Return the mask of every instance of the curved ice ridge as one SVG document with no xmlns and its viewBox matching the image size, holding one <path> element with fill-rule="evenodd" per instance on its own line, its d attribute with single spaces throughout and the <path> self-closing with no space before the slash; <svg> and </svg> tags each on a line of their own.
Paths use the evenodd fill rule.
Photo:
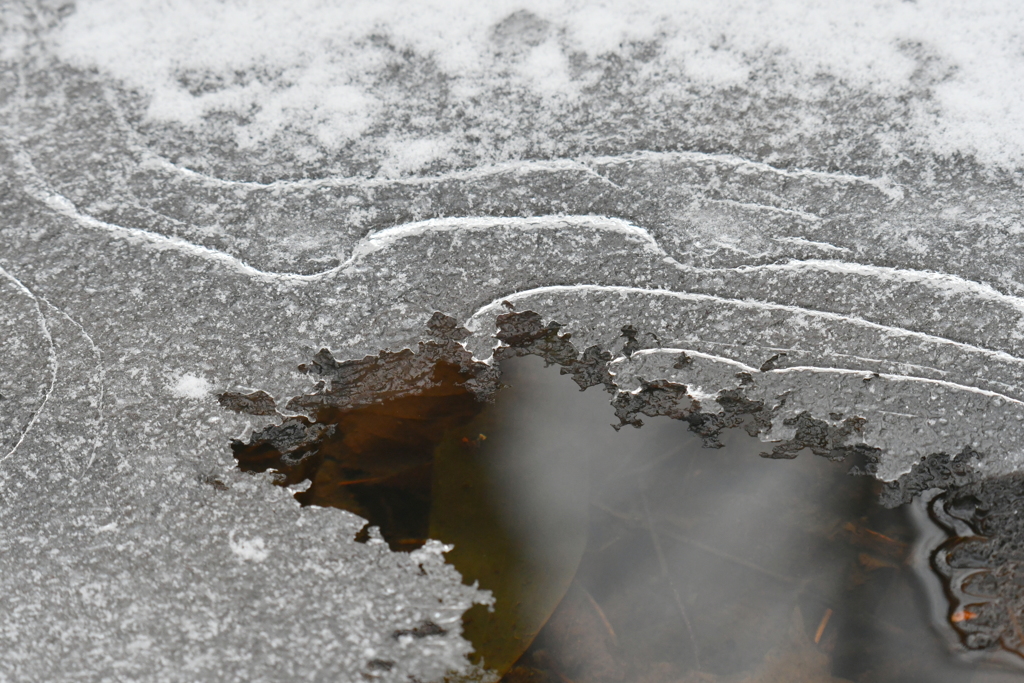
<svg viewBox="0 0 1024 683">
<path fill-rule="evenodd" d="M 49 189 L 35 173 L 27 156 L 22 152 L 17 155 L 27 176 L 25 186 L 35 199 L 84 226 L 105 231 L 119 238 L 160 249 L 174 249 L 227 266 L 241 273 L 261 280 L 297 283 L 317 283 L 354 267 L 364 258 L 405 239 L 433 232 L 475 231 L 485 232 L 495 227 L 512 227 L 523 230 L 562 230 L 588 227 L 627 235 L 643 243 L 646 253 L 687 274 L 711 276 L 731 272 L 738 273 L 799 271 L 865 275 L 882 280 L 895 280 L 926 286 L 943 295 L 956 292 L 1004 304 L 1024 313 L 1024 299 L 1000 292 L 990 286 L 947 274 L 869 265 L 831 260 L 804 260 L 780 264 L 746 265 L 732 269 L 691 267 L 680 263 L 664 251 L 648 231 L 620 219 L 597 216 L 549 216 L 526 218 L 471 217 L 433 219 L 396 226 L 372 233 L 359 241 L 346 261 L 328 270 L 313 274 L 279 273 L 259 270 L 230 254 L 193 243 L 178 237 L 171 237 L 137 228 L 129 228 L 104 222 L 80 212 L 71 201 Z M 1017 357 L 1004 351 L 994 350 L 925 333 L 874 323 L 855 316 L 847 316 L 801 307 L 765 302 L 761 306 L 811 313 L 849 322 L 854 321 L 927 339 L 940 340 L 1006 360 L 1018 361 Z M 727 301 L 732 299 L 704 294 L 693 295 Z"/>
<path fill-rule="evenodd" d="M 399 185 L 416 186 L 451 180 L 473 180 L 510 172 L 548 171 L 581 170 L 596 179 L 608 180 L 582 161 L 574 159 L 557 159 L 541 161 L 513 161 L 491 164 L 434 175 L 406 176 L 392 178 L 347 176 L 275 181 L 269 183 L 224 179 L 197 171 L 175 163 L 147 149 L 139 148 L 138 152 L 142 160 L 142 167 L 176 173 L 209 186 L 222 187 L 242 187 L 262 190 L 295 189 L 318 189 L 340 187 L 386 187 Z"/>
<path fill-rule="evenodd" d="M 0 267 L 0 274 L 32 300 L 37 310 L 39 327 L 48 345 L 48 365 L 50 369 L 50 381 L 43 394 L 43 398 L 32 415 L 28 423 L 11 449 L 5 454 L 0 457 L 0 464 L 13 456 L 37 422 L 56 386 L 59 364 L 55 345 L 40 304 L 40 299 L 23 283 L 2 267 Z"/>
<path fill-rule="evenodd" d="M 468 231 L 475 232 L 484 232 L 497 227 L 513 227 L 522 231 L 536 230 L 590 228 L 617 233 L 631 237 L 644 244 L 644 248 L 649 254 L 665 259 L 672 259 L 647 231 L 620 219 L 601 216 L 567 215 L 520 218 L 473 217 L 461 218 L 439 218 L 405 224 L 377 231 L 363 238 L 355 247 L 351 256 L 342 264 L 319 275 L 333 274 L 345 270 L 367 256 L 406 238 L 419 236 L 427 233 Z"/>
<path fill-rule="evenodd" d="M 865 275 L 881 280 L 895 280 L 927 286 L 942 294 L 967 293 L 977 298 L 1005 304 L 1024 313 L 1024 298 L 1004 293 L 987 284 L 971 281 L 952 274 L 923 270 L 906 269 L 837 260 L 807 259 L 776 264 L 746 265 L 735 267 L 735 272 L 808 271 L 827 272 L 844 275 Z M 709 274 L 724 271 L 728 269 L 698 269 Z"/>
<path fill-rule="evenodd" d="M 92 337 L 80 322 L 42 296 L 38 296 L 39 300 L 43 302 L 47 307 L 73 325 L 78 331 L 88 344 L 96 360 L 95 367 L 95 375 L 98 385 L 98 391 L 95 399 L 97 415 L 95 422 L 95 431 L 88 455 L 88 460 L 85 464 L 85 468 L 91 467 L 95 461 L 102 436 L 100 429 L 104 421 L 104 402 L 106 390 L 106 370 L 104 366 L 102 353 Z"/>
<path fill-rule="evenodd" d="M 624 286 L 582 284 L 578 285 L 554 285 L 519 291 L 491 302 L 477 310 L 466 323 L 466 328 L 475 333 L 482 331 L 482 316 L 504 311 L 504 301 L 512 303 L 546 293 L 558 293 L 570 291 L 583 291 L 613 293 L 632 293 L 657 296 L 667 296 L 683 300 L 720 302 L 748 308 L 783 311 L 884 331 L 895 336 L 910 337 L 950 345 L 995 359 L 1024 366 L 1024 360 L 1003 351 L 994 350 L 907 329 L 880 324 L 857 317 L 787 305 L 760 301 L 735 299 L 707 294 Z"/>
<path fill-rule="evenodd" d="M 311 189 L 329 187 L 379 187 L 393 185 L 418 185 L 456 179 L 460 180 L 482 178 L 511 171 L 558 170 L 581 170 L 596 178 L 612 182 L 592 168 L 594 164 L 608 164 L 625 163 L 636 160 L 681 160 L 693 162 L 713 162 L 758 172 L 768 172 L 779 176 L 845 184 L 859 184 L 873 187 L 895 202 L 904 198 L 903 188 L 884 177 L 878 178 L 805 169 L 786 169 L 728 154 L 717 154 L 688 151 L 636 151 L 621 155 L 603 155 L 543 160 L 510 161 L 432 175 L 421 175 L 392 178 L 333 177 L 315 179 L 281 180 L 265 183 L 224 179 L 187 168 L 140 146 L 138 150 L 145 166 L 175 172 L 210 185 L 229 187 L 249 187 L 265 189 L 292 188 Z"/>
<path fill-rule="evenodd" d="M 877 282 L 925 287 L 938 303 L 954 295 L 1001 305 L 1024 318 L 1024 299 L 1000 292 L 991 286 L 944 273 L 868 265 L 853 262 L 815 259 L 728 268 L 705 268 L 684 265 L 667 253 L 649 231 L 621 219 L 594 215 L 565 215 L 529 217 L 468 217 L 440 218 L 400 224 L 371 233 L 357 240 L 345 262 L 313 275 L 259 270 L 235 256 L 176 236 L 108 223 L 83 213 L 69 199 L 54 191 L 38 174 L 26 152 L 14 154 L 25 189 L 32 197 L 83 227 L 94 229 L 148 248 L 175 250 L 264 282 L 291 284 L 304 289 L 308 283 L 319 287 L 345 283 L 346 277 L 380 265 L 372 256 L 386 250 L 413 253 L 401 242 L 439 233 L 484 234 L 500 229 L 526 232 L 543 230 L 571 236 L 589 230 L 592 235 L 617 234 L 627 238 L 626 253 L 641 257 L 629 265 L 648 268 L 659 263 L 690 278 L 692 284 L 675 283 L 669 278 L 647 287 L 618 284 L 583 283 L 531 288 L 512 292 L 480 308 L 467 321 L 471 330 L 481 325 L 483 317 L 495 313 L 502 300 L 517 301 L 541 294 L 584 291 L 669 296 L 688 301 L 705 301 L 753 311 L 780 311 L 841 325 L 881 331 L 890 338 L 903 338 L 958 348 L 969 354 L 1024 368 L 1024 361 L 1013 353 L 921 331 L 868 320 L 851 313 L 816 310 L 809 306 L 734 298 L 717 293 L 684 291 L 719 275 L 823 273 L 842 276 L 866 276 Z M 920 384 L 999 399 L 1018 407 L 1020 400 L 990 388 L 974 387 L 933 376 L 946 374 L 945 370 L 914 363 L 913 355 L 905 361 L 898 357 L 868 358 L 850 355 L 846 357 L 895 367 L 902 374 L 884 373 L 874 375 L 883 379 Z M 728 162 L 752 172 L 764 171 L 837 183 L 870 185 L 896 202 L 902 195 L 882 180 L 799 171 L 787 172 L 757 163 L 723 156 L 673 153 L 658 158 Z M 864 369 L 802 366 L 774 371 L 789 375 L 812 372 L 865 376 Z M 646 157 L 643 153 L 621 157 L 599 157 L 593 163 L 616 164 Z M 581 169 L 580 160 L 544 164 L 544 170 Z M 461 177 L 480 177 L 496 173 L 496 169 L 476 169 L 462 173 Z M 999 382 L 997 378 L 984 378 L 984 383 L 1014 390 L 1022 387 Z M 842 247 L 807 241 L 811 245 L 842 253 Z M 525 165 L 502 166 L 500 172 L 518 172 Z M 398 261 L 399 270 L 413 266 L 415 259 Z M 399 182 L 434 182 L 435 178 L 406 179 Z M 841 364 L 844 354 L 836 351 L 830 357 Z M 855 305 L 858 291 L 849 293 Z M 933 377 L 916 377 L 921 370 Z M 796 216 L 810 221 L 812 214 Z M 586 248 L 574 243 L 572 249 Z"/>
<path fill-rule="evenodd" d="M 777 375 L 795 374 L 807 372 L 841 375 L 850 375 L 862 378 L 877 378 L 899 382 L 919 382 L 925 385 L 933 385 L 956 391 L 962 391 L 1001 400 L 1024 409 L 1024 401 L 997 392 L 963 384 L 942 380 L 890 373 L 880 373 L 842 368 L 813 366 L 791 366 L 767 371 Z M 699 358 L 715 363 L 725 364 L 752 375 L 762 374 L 761 370 L 724 356 L 719 356 L 687 348 L 664 347 L 653 349 L 642 349 L 632 353 L 632 358 L 641 358 L 658 354 L 676 355 L 683 353 L 692 358 Z M 625 356 L 618 356 L 612 362 L 625 360 Z M 634 393 L 642 389 L 639 387 L 631 391 Z"/>
<path fill-rule="evenodd" d="M 174 249 L 228 266 L 250 277 L 287 282 L 318 282 L 352 267 L 362 258 L 400 240 L 433 231 L 449 231 L 464 230 L 483 231 L 495 226 L 514 226 L 524 229 L 564 229 L 574 227 L 593 227 L 631 235 L 647 242 L 647 251 L 680 271 L 699 276 L 727 273 L 810 271 L 865 275 L 884 280 L 899 280 L 932 288 L 941 293 L 962 292 L 1008 305 L 1024 313 L 1024 298 L 1001 292 L 990 286 L 949 274 L 909 269 L 902 269 L 836 260 L 801 260 L 778 264 L 742 265 L 735 268 L 707 268 L 684 265 L 665 251 L 647 230 L 620 219 L 602 216 L 572 215 L 519 218 L 492 217 L 438 218 L 390 227 L 368 234 L 356 243 L 349 257 L 341 264 L 317 273 L 306 274 L 260 270 L 231 254 L 177 237 L 131 227 L 126 227 L 102 221 L 80 211 L 70 200 L 51 189 L 39 176 L 26 153 L 18 150 L 15 154 L 20 166 L 26 190 L 38 201 L 84 226 L 105 231 L 119 238 L 161 249 Z M 806 171 L 790 173 L 796 177 L 820 175 L 878 186 L 879 180 Z M 736 160 L 752 167 L 767 166 L 756 162 Z M 732 157 L 714 155 L 699 155 L 716 159 Z M 685 156 L 693 153 L 670 153 L 674 156 Z M 843 249 L 827 245 L 837 251 Z"/>
<path fill-rule="evenodd" d="M 430 232 L 485 231 L 496 226 L 514 226 L 523 230 L 550 229 L 565 229 L 573 226 L 592 227 L 628 235 L 644 241 L 649 252 L 663 258 L 670 258 L 647 231 L 620 219 L 601 216 L 551 216 L 520 218 L 488 217 L 438 218 L 398 225 L 371 233 L 357 242 L 350 256 L 342 263 L 329 269 L 311 274 L 265 271 L 255 268 L 232 254 L 194 243 L 177 236 L 169 236 L 139 228 L 121 226 L 97 219 L 79 210 L 71 200 L 54 191 L 40 178 L 27 154 L 18 150 L 14 155 L 19 163 L 26 193 L 53 210 L 85 227 L 106 231 L 113 236 L 135 243 L 159 249 L 172 249 L 227 266 L 245 275 L 267 281 L 300 282 L 319 282 L 344 271 L 367 256 L 401 240 Z"/>
</svg>

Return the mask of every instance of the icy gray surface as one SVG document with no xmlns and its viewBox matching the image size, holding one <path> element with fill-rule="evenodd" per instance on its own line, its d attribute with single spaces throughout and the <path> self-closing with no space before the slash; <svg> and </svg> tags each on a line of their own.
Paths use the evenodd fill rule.
<svg viewBox="0 0 1024 683">
<path fill-rule="evenodd" d="M 784 420 L 803 413 L 832 425 L 852 416 L 866 421 L 853 443 L 881 449 L 880 477 L 894 480 L 927 454 L 975 449 L 984 474 L 1024 470 L 1024 214 L 1019 173 L 969 156 L 939 156 L 906 137 L 905 103 L 836 81 L 817 99 L 782 97 L 758 84 L 687 91 L 667 103 L 647 80 L 643 44 L 621 57 L 580 66 L 599 84 L 582 92 L 577 113 L 555 123 L 545 101 L 505 94 L 462 117 L 424 108 L 446 87 L 444 68 L 395 49 L 393 75 L 370 86 L 389 98 L 386 116 L 352 148 L 303 161 L 280 141 L 249 149 L 228 144 L 214 118 L 206 129 L 158 125 L 145 117 L 146 96 L 116 78 L 58 57 L 46 37 L 74 8 L 10 4 L 0 71 L 0 259 L 0 677 L 12 680 L 363 680 L 428 680 L 459 664 L 469 645 L 458 637 L 458 617 L 470 603 L 487 597 L 465 586 L 433 549 L 410 556 L 351 541 L 363 521 L 337 509 L 299 508 L 289 492 L 234 470 L 228 442 L 267 422 L 223 411 L 214 395 L 225 390 L 264 389 L 279 399 L 310 391 L 296 367 L 325 346 L 341 359 L 415 346 L 434 310 L 460 319 L 475 333 L 466 343 L 479 359 L 489 358 L 503 299 L 562 323 L 580 351 L 593 343 L 620 355 L 612 364 L 620 390 L 635 391 L 643 378 L 679 381 L 711 412 L 717 391 L 739 387 L 738 372 L 751 375 L 743 391 L 775 412 L 768 440 L 790 438 Z M 456 135 L 455 151 L 410 173 L 382 172 L 380 148 L 397 129 Z M 518 15 L 492 32 L 498 62 L 550 28 Z M 945 75 L 924 69 L 905 98 L 925 105 Z M 426 619 L 449 629 L 446 636 L 392 637 Z M 623 357 L 621 327 L 635 325 L 643 351 Z M 682 351 L 692 363 L 673 367 Z"/>
</svg>

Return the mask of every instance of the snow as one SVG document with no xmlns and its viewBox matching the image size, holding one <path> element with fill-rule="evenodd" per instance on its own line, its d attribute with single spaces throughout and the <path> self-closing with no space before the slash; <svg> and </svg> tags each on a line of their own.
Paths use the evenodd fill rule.
<svg viewBox="0 0 1024 683">
<path fill-rule="evenodd" d="M 169 386 L 172 394 L 177 397 L 196 400 L 200 400 L 208 396 L 212 388 L 212 384 L 206 379 L 193 373 L 183 373 L 171 382 Z"/>
<path fill-rule="evenodd" d="M 150 97 L 147 114 L 152 120 L 200 127 L 207 118 L 224 113 L 242 117 L 234 126 L 236 142 L 244 149 L 266 144 L 283 132 L 302 133 L 313 148 L 337 150 L 380 123 L 387 97 L 375 84 L 396 51 L 409 51 L 435 64 L 450 80 L 446 104 L 451 112 L 503 87 L 516 87 L 540 98 L 552 117 L 576 105 L 591 76 L 574 72 L 573 57 L 624 56 L 638 43 L 657 43 L 657 53 L 646 67 L 660 85 L 646 95 L 653 100 L 676 97 L 691 84 L 698 86 L 764 88 L 802 100 L 815 100 L 828 79 L 882 98 L 916 97 L 908 119 L 913 146 L 935 154 L 972 154 L 984 163 L 1017 168 L 1024 158 L 1024 54 L 1020 51 L 1024 6 L 1004 0 L 905 2 L 898 0 L 846 3 L 817 0 L 732 0 L 712 3 L 693 0 L 632 0 L 616 2 L 472 2 L 468 0 L 415 2 L 364 0 L 339 5 L 318 0 L 283 3 L 260 0 L 164 2 L 160 0 L 83 0 L 55 38 L 59 55 L 73 63 L 104 70 Z M 429 138 L 395 141 L 386 174 L 415 170 L 443 154 L 445 141 Z M 508 45 L 518 49 L 510 66 Z"/>
<path fill-rule="evenodd" d="M 243 560 L 257 562 L 263 562 L 269 555 L 269 551 L 263 538 L 259 537 L 237 539 L 233 533 L 229 535 L 229 547 L 233 553 Z"/>
</svg>

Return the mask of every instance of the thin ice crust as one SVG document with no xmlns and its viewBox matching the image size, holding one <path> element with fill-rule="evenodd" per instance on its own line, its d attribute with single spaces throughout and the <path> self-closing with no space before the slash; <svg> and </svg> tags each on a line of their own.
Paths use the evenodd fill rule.
<svg viewBox="0 0 1024 683">
<path fill-rule="evenodd" d="M 343 511 L 299 507 L 289 492 L 237 471 L 227 445 L 302 412 L 289 398 L 311 393 L 310 377 L 294 369 L 327 347 L 336 361 L 420 349 L 426 320 L 441 310 L 473 334 L 460 339 L 473 363 L 490 364 L 501 315 L 533 310 L 547 329 L 530 343 L 563 352 L 566 333 L 576 354 L 555 359 L 579 384 L 615 388 L 621 423 L 675 410 L 712 443 L 720 426 L 740 422 L 767 437 L 766 452 L 788 457 L 800 443 L 824 454 L 851 447 L 875 455 L 873 473 L 895 484 L 894 500 L 948 474 L 941 460 L 972 452 L 948 473 L 965 481 L 1024 470 L 1024 316 L 1018 126 L 1019 57 L 1016 9 L 965 18 L 934 4 L 895 3 L 855 22 L 827 14 L 759 17 L 728 10 L 685 24 L 708 32 L 683 33 L 641 11 L 595 23 L 570 11 L 495 7 L 442 27 L 459 35 L 439 46 L 383 5 L 383 16 L 344 16 L 347 26 L 372 28 L 346 43 L 336 30 L 339 15 L 244 13 L 235 18 L 269 39 L 248 41 L 244 54 L 200 48 L 220 23 L 176 20 L 154 5 L 123 12 L 106 3 L 16 2 L 0 7 L 0 373 L 0 529 L 0 676 L 14 680 L 338 680 L 427 681 L 465 663 L 458 616 L 483 594 L 465 586 L 435 552 L 412 559 L 375 544 L 347 543 L 363 522 Z M 348 63 L 373 77 L 348 84 L 374 100 L 356 101 L 326 65 Z M 774 44 L 743 42 L 766 22 L 790 27 Z M 429 621 L 447 632 L 422 638 L 391 636 Z M 296 63 L 261 53 L 300 42 Z M 881 29 L 881 38 L 850 30 L 840 42 L 825 27 Z M 847 59 L 863 37 L 870 64 Z M 340 52 L 317 62 L 328 37 Z"/>
</svg>

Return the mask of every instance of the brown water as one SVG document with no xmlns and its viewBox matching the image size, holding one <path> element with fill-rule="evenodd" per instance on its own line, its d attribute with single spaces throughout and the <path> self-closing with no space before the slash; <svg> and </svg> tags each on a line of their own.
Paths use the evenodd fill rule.
<svg viewBox="0 0 1024 683">
<path fill-rule="evenodd" d="M 465 631 L 477 650 L 476 661 L 512 683 L 855 682 L 1000 683 L 1024 679 L 1004 658 L 980 656 L 968 664 L 949 654 L 956 645 L 935 598 L 942 586 L 926 591 L 928 563 L 913 551 L 918 530 L 928 531 L 927 515 L 880 508 L 876 481 L 848 475 L 849 465 L 806 454 L 790 461 L 761 459 L 762 444 L 738 429 L 726 435 L 723 449 L 704 449 L 684 423 L 656 417 L 641 429 L 614 430 L 608 394 L 597 387 L 583 392 L 535 356 L 504 362 L 502 379 L 507 385 L 492 404 L 479 404 L 459 383 L 457 368 L 439 365 L 429 394 L 347 411 L 323 408 L 316 422 L 337 425 L 305 458 L 286 460 L 266 444 L 235 447 L 242 468 L 281 470 L 284 484 L 311 478 L 301 502 L 352 509 L 378 527 L 393 549 L 413 549 L 430 536 L 455 545 L 447 559 L 467 578 L 496 593 L 495 611 L 476 606 L 464 617 Z"/>
</svg>

